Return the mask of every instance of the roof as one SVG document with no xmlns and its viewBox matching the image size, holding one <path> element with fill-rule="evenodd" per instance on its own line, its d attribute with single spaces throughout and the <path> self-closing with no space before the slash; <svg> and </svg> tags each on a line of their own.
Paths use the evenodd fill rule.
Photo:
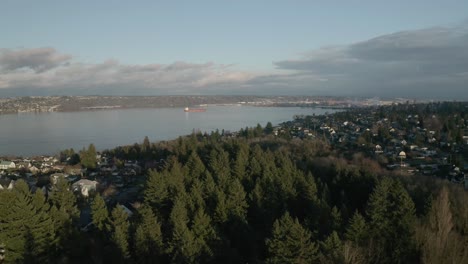
<svg viewBox="0 0 468 264">
<path fill-rule="evenodd" d="M 92 185 L 94 186 L 99 183 L 97 181 L 93 181 L 86 179 L 82 179 L 78 181 L 73 184 L 73 186 L 82 186 L 86 185 L 88 186 Z"/>
<path fill-rule="evenodd" d="M 10 165 L 14 162 L 11 161 L 0 161 L 0 165 Z"/>
</svg>

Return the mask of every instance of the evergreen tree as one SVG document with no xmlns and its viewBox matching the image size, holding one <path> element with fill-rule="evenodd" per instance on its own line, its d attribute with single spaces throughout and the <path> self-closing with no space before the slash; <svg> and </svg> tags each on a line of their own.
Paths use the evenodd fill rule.
<svg viewBox="0 0 468 264">
<path fill-rule="evenodd" d="M 210 218 L 202 209 L 198 209 L 193 218 L 192 231 L 195 240 L 194 242 L 195 246 L 198 250 L 197 255 L 200 255 L 198 260 L 202 262 L 206 262 L 212 258 L 214 254 L 213 248 L 218 240 L 218 237 L 211 222 Z"/>
<path fill-rule="evenodd" d="M 195 263 L 200 252 L 199 244 L 197 245 L 195 236 L 188 227 L 189 220 L 185 200 L 181 197 L 177 197 L 170 215 L 170 221 L 172 228 L 172 236 L 170 242 L 169 251 L 172 263 Z"/>
<path fill-rule="evenodd" d="M 269 135 L 273 133 L 273 126 L 271 122 L 268 122 L 264 130 L 266 135 Z"/>
<path fill-rule="evenodd" d="M 112 211 L 111 216 L 111 220 L 113 232 L 112 233 L 111 240 L 116 246 L 119 250 L 122 260 L 128 259 L 130 257 L 129 250 L 129 242 L 128 244 L 129 236 L 129 223 L 127 219 L 128 215 L 126 211 L 118 204 Z"/>
<path fill-rule="evenodd" d="M 228 211 L 231 216 L 239 220 L 245 220 L 248 205 L 246 201 L 246 194 L 242 185 L 238 179 L 233 179 L 229 185 L 227 191 L 226 199 L 225 203 Z"/>
<path fill-rule="evenodd" d="M 202 176 L 205 170 L 205 167 L 203 163 L 198 155 L 194 150 L 190 155 L 188 160 L 185 166 L 186 175 L 190 175 L 189 180 L 198 179 Z"/>
<path fill-rule="evenodd" d="M 147 152 L 150 151 L 151 144 L 148 137 L 146 136 L 145 135 L 142 146 L 142 150 L 143 152 Z"/>
<path fill-rule="evenodd" d="M 226 186 L 228 180 L 230 176 L 231 171 L 230 169 L 229 154 L 225 151 L 221 149 L 213 149 L 210 154 L 210 157 L 209 166 L 211 170 L 212 174 L 218 185 L 223 187 Z"/>
<path fill-rule="evenodd" d="M 415 219 L 415 209 L 414 204 L 410 197 L 399 181 L 388 178 L 384 178 L 376 187 L 369 200 L 368 210 L 368 214 L 370 218 L 371 235 L 371 239 L 373 247 L 371 251 L 374 257 L 373 261 L 381 263 L 406 263 L 414 261 L 415 255 L 414 227 Z"/>
<path fill-rule="evenodd" d="M 94 144 L 90 144 L 87 150 L 83 149 L 80 153 L 80 158 L 82 166 L 86 167 L 84 168 L 95 169 L 97 165 L 97 161 L 96 157 L 97 153 Z"/>
<path fill-rule="evenodd" d="M 110 231 L 109 218 L 109 213 L 106 206 L 104 199 L 98 194 L 94 197 L 94 199 L 91 205 L 92 216 L 92 220 L 94 225 L 100 232 L 104 232 L 105 233 L 109 231 Z"/>
<path fill-rule="evenodd" d="M 297 219 L 293 219 L 287 212 L 284 216 L 274 222 L 272 233 L 272 237 L 266 240 L 266 244 L 268 249 L 267 263 L 314 263 L 317 258 L 318 248 L 316 244 L 311 241 L 311 233 L 301 225 Z"/>
<path fill-rule="evenodd" d="M 52 190 L 49 194 L 49 201 L 53 207 L 52 207 L 51 211 L 51 215 L 54 221 L 60 241 L 59 246 L 64 246 L 71 243 L 68 240 L 72 237 L 74 229 L 74 225 L 78 221 L 79 215 L 79 211 L 77 207 L 77 202 L 75 196 L 70 189 L 69 183 L 61 176 L 57 181 Z"/>
<path fill-rule="evenodd" d="M 366 222 L 364 218 L 360 213 L 356 211 L 354 215 L 352 217 L 349 222 L 349 225 L 345 233 L 345 237 L 346 239 L 355 243 L 359 245 L 362 245 L 366 238 L 367 233 L 368 231 Z"/>
<path fill-rule="evenodd" d="M 31 252 L 35 262 L 45 262 L 50 261 L 52 257 L 55 252 L 54 251 L 57 241 L 57 239 L 54 228 L 54 223 L 50 215 L 50 206 L 47 202 L 44 195 L 41 191 L 36 191 L 32 198 L 32 203 L 34 207 L 34 217 L 36 222 L 29 228 L 28 232 L 30 232 L 31 237 L 34 242 L 34 246 Z"/>
<path fill-rule="evenodd" d="M 156 217 L 149 206 L 144 205 L 138 209 L 138 213 L 140 217 L 140 219 L 137 225 L 134 238 L 135 256 L 139 263 L 153 263 L 163 255 L 163 239 L 161 230 L 161 226 Z"/>
<path fill-rule="evenodd" d="M 331 217 L 330 215 L 331 225 L 331 229 L 334 231 L 340 231 L 342 224 L 342 219 L 340 211 L 334 206 L 331 211 Z"/>
<path fill-rule="evenodd" d="M 333 231 L 326 239 L 324 242 L 321 242 L 322 251 L 322 255 L 320 258 L 320 263 L 343 263 L 343 246 L 341 241 L 336 231 Z"/>
<path fill-rule="evenodd" d="M 161 214 L 163 209 L 167 207 L 169 201 L 168 194 L 167 180 L 161 173 L 156 171 L 150 170 L 149 173 L 148 180 L 147 180 L 144 192 L 144 198 L 145 204 L 149 205 L 155 213 L 158 212 L 157 214 Z"/>
<path fill-rule="evenodd" d="M 55 237 L 53 222 L 49 215 L 49 206 L 46 204 L 44 195 L 40 192 L 36 192 L 34 196 L 30 194 L 28 185 L 23 180 L 18 180 L 14 188 L 11 192 L 0 191 L 1 195 L 0 210 L 0 244 L 4 244 L 5 256 L 4 263 L 13 263 L 30 262 L 34 260 L 38 262 L 46 262 L 51 261 L 51 256 L 54 252 Z"/>
</svg>

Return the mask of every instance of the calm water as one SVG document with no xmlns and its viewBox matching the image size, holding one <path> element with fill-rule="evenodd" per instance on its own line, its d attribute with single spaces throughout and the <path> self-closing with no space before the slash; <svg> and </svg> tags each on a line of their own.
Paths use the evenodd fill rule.
<svg viewBox="0 0 468 264">
<path fill-rule="evenodd" d="M 111 148 L 121 145 L 125 145 L 142 142 L 144 137 L 148 136 L 151 141 L 167 140 L 174 139 L 182 135 L 190 134 L 194 129 L 208 132 L 216 129 L 223 130 L 237 131 L 242 128 L 254 126 L 259 123 L 264 127 L 269 120 L 275 125 L 292 119 L 294 115 L 299 114 L 307 115 L 329 113 L 334 110 L 315 108 L 300 108 L 229 106 L 209 106 L 206 112 L 200 113 L 186 113 L 180 108 L 150 109 L 102 110 L 98 111 L 61 113 L 26 113 L 7 115 L 0 115 L 0 155 L 17 155 L 26 156 L 46 154 L 55 154 L 64 149 L 71 148 L 78 150 L 94 142 L 98 150 Z"/>
</svg>

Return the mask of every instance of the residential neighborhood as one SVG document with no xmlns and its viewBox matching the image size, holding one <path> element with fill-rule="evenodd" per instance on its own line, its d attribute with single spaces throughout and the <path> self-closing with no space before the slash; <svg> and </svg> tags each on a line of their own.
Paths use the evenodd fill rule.
<svg viewBox="0 0 468 264">
<path fill-rule="evenodd" d="M 275 128 L 274 135 L 305 139 L 322 139 L 329 143 L 335 151 L 349 157 L 357 153 L 361 153 L 378 161 L 380 165 L 390 170 L 398 170 L 404 173 L 418 174 L 437 177 L 446 179 L 456 184 L 464 184 L 468 190 L 468 104 L 460 103 L 456 109 L 444 109 L 452 106 L 440 104 L 405 104 L 367 108 L 360 108 L 322 116 L 296 116 L 295 120 L 283 123 Z"/>
</svg>

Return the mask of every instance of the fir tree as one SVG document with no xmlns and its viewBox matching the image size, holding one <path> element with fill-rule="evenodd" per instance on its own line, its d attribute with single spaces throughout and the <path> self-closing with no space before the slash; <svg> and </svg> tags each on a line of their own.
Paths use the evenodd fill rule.
<svg viewBox="0 0 468 264">
<path fill-rule="evenodd" d="M 169 192 L 168 194 L 167 180 L 161 173 L 156 171 L 150 170 L 149 173 L 148 180 L 147 180 L 144 192 L 144 198 L 145 204 L 148 204 L 152 208 L 153 212 L 157 212 L 160 214 L 163 209 L 167 207 L 168 203 L 168 198 Z"/>
<path fill-rule="evenodd" d="M 343 263 L 343 246 L 341 241 L 336 231 L 333 231 L 326 239 L 325 241 L 321 242 L 322 254 L 320 258 L 320 263 Z"/>
<path fill-rule="evenodd" d="M 109 213 L 106 206 L 104 199 L 98 194 L 94 197 L 94 199 L 91 205 L 92 216 L 92 220 L 94 225 L 100 232 L 104 232 L 105 233 L 109 231 L 110 231 L 109 218 Z"/>
<path fill-rule="evenodd" d="M 352 217 L 349 222 L 349 225 L 345 233 L 345 237 L 346 239 L 355 243 L 359 245 L 362 245 L 366 238 L 368 230 L 367 231 L 367 226 L 366 222 L 364 218 L 360 213 L 356 211 L 354 215 Z"/>
<path fill-rule="evenodd" d="M 206 262 L 212 258 L 214 254 L 213 248 L 218 240 L 218 237 L 211 222 L 210 218 L 202 209 L 198 209 L 194 216 L 194 217 L 191 229 L 195 240 L 194 243 L 196 248 L 198 249 L 199 261 Z"/>
<path fill-rule="evenodd" d="M 138 212 L 140 219 L 137 225 L 134 238 L 135 256 L 139 263 L 153 263 L 159 258 L 163 255 L 163 239 L 161 230 L 161 226 L 157 218 L 154 214 L 149 206 L 144 205 L 138 209 Z"/>
<path fill-rule="evenodd" d="M 55 236 L 53 223 L 49 215 L 49 206 L 46 204 L 44 195 L 40 192 L 36 192 L 34 196 L 30 194 L 28 185 L 23 180 L 18 180 L 12 192 L 4 192 L 0 191 L 1 195 L 0 212 L 0 243 L 4 243 L 5 257 L 5 263 L 12 263 L 27 262 L 33 260 L 40 262 L 46 262 L 51 260 L 51 256 L 54 252 Z"/>
<path fill-rule="evenodd" d="M 268 254 L 267 263 L 313 263 L 317 259 L 318 249 L 317 245 L 311 241 L 311 233 L 301 225 L 297 219 L 293 219 L 287 212 L 284 216 L 274 222 L 272 233 L 272 237 L 266 240 L 266 244 L 268 249 Z"/>
<path fill-rule="evenodd" d="M 112 233 L 111 240 L 116 246 L 119 250 L 121 258 L 124 260 L 130 258 L 129 249 L 129 242 L 128 244 L 129 236 L 129 223 L 127 219 L 128 215 L 123 208 L 118 204 L 112 211 L 111 216 L 111 220 L 113 232 Z"/>
<path fill-rule="evenodd" d="M 49 195 L 49 202 L 52 204 L 51 215 L 54 221 L 60 241 L 59 245 L 62 246 L 69 244 L 68 239 L 70 239 L 73 234 L 74 228 L 73 226 L 77 221 L 79 217 L 79 211 L 77 207 L 77 202 L 75 196 L 70 189 L 70 186 L 66 180 L 62 177 L 60 177 L 55 185 Z"/>
<path fill-rule="evenodd" d="M 171 261 L 175 263 L 195 263 L 197 257 L 200 252 L 200 248 L 195 241 L 195 237 L 188 227 L 189 220 L 185 202 L 183 198 L 178 197 L 174 203 L 174 205 L 170 215 L 170 221 L 172 228 L 172 236 L 170 241 L 169 252 L 171 257 Z"/>
<path fill-rule="evenodd" d="M 413 238 L 414 234 L 415 212 L 414 204 L 410 197 L 399 181 L 388 178 L 384 178 L 376 187 L 369 200 L 368 213 L 370 218 L 371 236 L 373 247 L 371 251 L 376 262 L 385 263 L 402 263 L 414 261 L 415 253 L 415 242 Z"/>
<path fill-rule="evenodd" d="M 83 149 L 80 153 L 80 157 L 81 163 L 85 168 L 94 169 L 96 168 L 97 164 L 96 154 L 97 154 L 94 144 L 90 144 L 87 150 Z"/>
</svg>

